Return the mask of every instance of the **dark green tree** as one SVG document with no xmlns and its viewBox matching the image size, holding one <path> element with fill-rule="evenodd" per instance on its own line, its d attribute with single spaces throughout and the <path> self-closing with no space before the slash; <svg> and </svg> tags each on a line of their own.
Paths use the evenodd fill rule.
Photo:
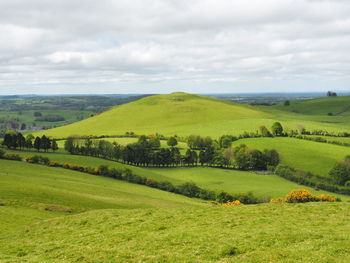
<svg viewBox="0 0 350 263">
<path fill-rule="evenodd" d="M 178 143 L 176 138 L 174 137 L 170 137 L 167 141 L 167 145 L 171 147 L 175 147 Z"/>
<path fill-rule="evenodd" d="M 58 145 L 55 139 L 53 139 L 51 143 L 51 148 L 53 151 L 54 152 L 59 149 Z"/>
<path fill-rule="evenodd" d="M 41 147 L 41 138 L 37 136 L 35 139 L 33 146 L 38 152 L 40 151 Z"/>
<path fill-rule="evenodd" d="M 283 128 L 281 124 L 282 123 L 276 122 L 274 123 L 273 124 L 271 128 L 272 132 L 272 134 L 275 136 L 283 136 Z"/>
</svg>

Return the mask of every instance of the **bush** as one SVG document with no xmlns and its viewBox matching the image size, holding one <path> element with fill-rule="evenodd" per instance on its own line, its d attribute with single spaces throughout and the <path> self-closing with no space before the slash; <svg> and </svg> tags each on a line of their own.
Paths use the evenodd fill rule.
<svg viewBox="0 0 350 263">
<path fill-rule="evenodd" d="M 4 153 L 3 158 L 9 160 L 22 161 L 22 157 L 20 155 L 16 154 L 5 154 Z"/>
<path fill-rule="evenodd" d="M 5 152 L 5 150 L 4 152 L 1 148 L 0 151 L 0 159 L 4 158 Z"/>
<path fill-rule="evenodd" d="M 177 189 L 180 194 L 190 197 L 199 197 L 200 192 L 201 190 L 196 184 L 189 182 L 178 186 Z"/>
<path fill-rule="evenodd" d="M 317 201 L 317 198 L 311 194 L 308 190 L 304 189 L 299 189 L 301 190 L 292 190 L 286 197 L 286 202 L 289 203 L 301 203 L 308 202 Z"/>
<path fill-rule="evenodd" d="M 221 206 L 226 207 L 234 206 L 239 205 L 243 205 L 243 203 L 242 203 L 238 200 L 234 200 L 236 201 L 230 201 L 232 202 L 229 201 L 223 204 L 221 204 Z"/>
</svg>

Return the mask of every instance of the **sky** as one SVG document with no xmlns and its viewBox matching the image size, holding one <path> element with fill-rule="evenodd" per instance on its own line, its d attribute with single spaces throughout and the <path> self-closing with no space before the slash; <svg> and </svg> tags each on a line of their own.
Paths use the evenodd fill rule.
<svg viewBox="0 0 350 263">
<path fill-rule="evenodd" d="M 199 93 L 280 92 L 307 92 L 332 90 L 341 91 L 350 91 L 350 1 L 346 0 L 168 0 L 58 0 L 0 0 L 0 94 L 79 94 L 162 93 L 181 91 Z"/>
</svg>

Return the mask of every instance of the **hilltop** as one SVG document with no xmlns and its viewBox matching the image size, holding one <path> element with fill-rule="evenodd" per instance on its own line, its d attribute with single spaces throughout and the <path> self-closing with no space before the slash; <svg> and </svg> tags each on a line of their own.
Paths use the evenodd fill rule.
<svg viewBox="0 0 350 263">
<path fill-rule="evenodd" d="M 186 135 L 199 132 L 204 134 L 211 135 L 215 133 L 230 132 L 235 128 L 234 122 L 240 120 L 262 119 L 270 117 L 270 115 L 247 105 L 243 105 L 220 100 L 204 96 L 178 92 L 173 94 L 151 96 L 140 100 L 119 106 L 114 107 L 109 110 L 91 118 L 65 126 L 43 132 L 42 133 L 57 137 L 65 137 L 76 134 L 83 135 L 109 135 L 124 134 L 125 132 L 132 131 L 138 134 L 149 134 L 156 133 Z M 216 131 L 219 126 L 221 131 Z"/>
<path fill-rule="evenodd" d="M 205 96 L 178 92 L 165 95 L 156 95 L 148 97 L 126 104 L 114 107 L 102 113 L 90 118 L 68 125 L 49 130 L 38 132 L 38 136 L 43 134 L 58 138 L 64 138 L 73 135 L 122 135 L 128 132 L 133 132 L 137 134 L 152 134 L 159 133 L 165 135 L 171 135 L 186 136 L 192 134 L 198 134 L 216 137 L 216 138 L 223 134 L 233 134 L 238 135 L 245 131 L 252 132 L 256 131 L 262 125 L 271 126 L 273 122 L 278 121 L 290 128 L 295 128 L 301 124 L 309 129 L 319 129 L 321 124 L 323 129 L 331 131 L 345 131 L 344 122 L 336 120 L 337 116 L 319 116 L 298 114 L 291 111 L 298 105 L 309 102 L 293 102 L 288 108 L 284 106 L 268 107 L 255 107 L 221 100 Z M 319 100 L 327 102 L 335 98 L 327 98 Z M 347 98 L 335 99 L 339 101 L 342 99 L 346 101 Z M 339 111 L 344 108 L 339 106 Z M 303 105 L 299 107 L 303 110 Z M 346 123 L 347 127 L 350 123 Z"/>
</svg>

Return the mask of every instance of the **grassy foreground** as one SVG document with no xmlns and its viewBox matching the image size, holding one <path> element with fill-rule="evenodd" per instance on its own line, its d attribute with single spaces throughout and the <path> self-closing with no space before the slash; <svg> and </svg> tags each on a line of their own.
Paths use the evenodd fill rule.
<svg viewBox="0 0 350 263">
<path fill-rule="evenodd" d="M 207 205 L 204 201 L 193 199 L 144 186 L 132 184 L 125 182 L 63 169 L 53 168 L 13 161 L 0 160 L 0 203 L 4 203 L 6 206 L 0 206 L 0 238 L 7 234 L 17 230 L 28 224 L 36 221 L 42 219 L 90 210 L 98 209 L 117 208 L 128 209 L 158 207 L 189 207 Z"/>
<path fill-rule="evenodd" d="M 16 234 L 0 240 L 0 262 L 7 262 L 197 262 L 338 262 L 350 262 L 350 235 L 348 230 L 350 226 L 350 203 L 309 203 L 307 204 L 272 204 L 241 206 L 226 208 L 215 207 L 201 208 L 185 208 L 122 210 L 106 210 L 92 211 L 76 215 L 48 220 L 37 223 Z"/>
</svg>

